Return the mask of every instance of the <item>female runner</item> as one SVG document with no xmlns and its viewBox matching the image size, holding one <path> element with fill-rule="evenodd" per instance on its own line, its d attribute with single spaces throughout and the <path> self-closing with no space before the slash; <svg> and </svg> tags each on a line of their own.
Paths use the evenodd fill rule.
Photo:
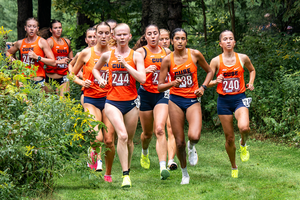
<svg viewBox="0 0 300 200">
<path fill-rule="evenodd" d="M 172 129 L 175 137 L 177 148 L 177 156 L 180 161 L 182 172 L 182 179 L 181 184 L 188 184 L 190 179 L 186 165 L 186 155 L 185 146 L 186 148 L 184 129 L 185 115 L 189 124 L 188 137 L 189 138 L 188 145 L 189 162 L 193 167 L 198 161 L 198 157 L 195 146 L 199 142 L 202 125 L 202 119 L 201 106 L 197 97 L 201 97 L 204 93 L 206 86 L 212 78 L 213 74 L 211 69 L 203 56 L 198 50 L 190 49 L 186 49 L 187 41 L 187 33 L 182 28 L 177 28 L 172 31 L 171 39 L 174 49 L 174 51 L 163 60 L 161 67 L 161 76 L 159 77 L 158 90 L 161 92 L 170 89 L 169 114 Z M 205 80 L 200 88 L 198 87 L 197 72 L 197 64 L 203 68 L 207 74 Z M 168 72 L 169 71 L 171 78 L 171 82 L 165 84 L 165 79 Z"/>
<path fill-rule="evenodd" d="M 167 127 L 168 139 L 167 143 L 168 147 L 168 169 L 171 170 L 176 170 L 177 168 L 177 163 L 173 161 L 176 153 L 176 144 L 174 134 L 173 134 L 169 117 L 168 115 L 167 122 Z M 164 29 L 160 29 L 160 34 L 159 45 L 164 48 L 169 48 L 170 46 L 170 33 L 168 30 Z"/>
<path fill-rule="evenodd" d="M 27 65 L 30 69 L 30 64 L 38 67 L 35 78 L 33 76 L 33 81 L 38 84 L 44 89 L 45 75 L 44 64 L 52 66 L 56 65 L 54 56 L 46 40 L 38 36 L 37 33 L 39 29 L 38 21 L 34 18 L 30 18 L 26 20 L 25 30 L 28 36 L 25 39 L 19 40 L 7 51 L 6 55 L 7 57 L 14 54 L 19 50 L 21 55 L 21 61 Z M 13 57 L 10 57 L 11 60 L 14 60 Z"/>
<path fill-rule="evenodd" d="M 138 93 L 141 99 L 141 103 L 139 115 L 143 131 L 141 135 L 142 147 L 141 157 L 140 162 L 142 167 L 149 170 L 150 164 L 148 148 L 153 134 L 153 128 L 155 134 L 157 138 L 156 145 L 156 149 L 159 160 L 160 168 L 160 175 L 162 180 L 167 179 L 170 175 L 169 171 L 166 169 L 167 149 L 167 143 L 165 133 L 165 124 L 167 119 L 168 113 L 168 95 L 158 92 L 157 88 L 161 62 L 164 57 L 171 52 L 169 49 L 164 49 L 158 45 L 160 35 L 158 27 L 155 25 L 149 25 L 145 30 L 146 45 L 136 50 L 138 52 L 144 57 L 144 61 L 146 74 L 146 83 L 142 84 L 139 89 Z"/>
<path fill-rule="evenodd" d="M 68 63 L 73 57 L 73 53 L 70 47 L 70 40 L 61 37 L 62 31 L 62 25 L 60 21 L 56 20 L 52 20 L 51 22 L 51 26 L 50 31 L 53 35 L 51 37 L 47 39 L 47 41 L 50 47 L 51 48 L 56 60 L 56 65 L 55 67 L 49 66 L 48 65 L 45 71 L 46 71 L 46 83 L 48 83 L 54 81 L 59 85 L 61 85 L 61 87 L 59 93 L 60 96 L 63 96 L 64 92 L 67 92 L 69 89 L 68 78 L 66 77 L 68 72 Z"/>
<path fill-rule="evenodd" d="M 246 144 L 247 137 L 250 131 L 249 122 L 249 110 L 251 99 L 246 97 L 245 93 L 246 89 L 254 90 L 254 86 L 253 85 L 256 73 L 254 68 L 248 56 L 244 54 L 236 53 L 234 51 L 235 42 L 233 32 L 226 30 L 221 33 L 219 38 L 220 40 L 219 44 L 223 50 L 222 54 L 212 59 L 210 65 L 214 73 L 216 72 L 217 79 L 210 82 L 208 88 L 217 85 L 217 93 L 219 93 L 217 108 L 218 115 L 222 125 L 226 140 L 225 147 L 231 163 L 232 170 L 231 174 L 233 178 L 238 178 L 238 169 L 235 160 L 235 151 L 236 153 L 235 138 L 233 124 L 233 112 L 235 113 L 235 117 L 238 122 L 238 127 L 241 135 L 240 146 L 240 157 L 243 162 L 248 161 L 250 156 Z M 245 87 L 244 74 L 244 67 L 246 67 L 250 74 L 250 79 L 247 88 Z"/>
<path fill-rule="evenodd" d="M 106 160 L 106 171 L 104 179 L 108 182 L 112 182 L 111 175 L 111 169 L 115 151 L 113 138 L 114 130 L 111 124 L 107 118 L 104 111 L 104 106 L 108 89 L 109 89 L 109 86 L 100 89 L 98 81 L 93 77 L 92 70 L 95 64 L 101 56 L 103 54 L 109 50 L 108 43 L 110 36 L 110 27 L 106 22 L 102 22 L 96 26 L 96 34 L 97 44 L 93 47 L 84 49 L 80 54 L 74 67 L 72 70 L 72 73 L 77 74 L 83 67 L 83 80 L 82 80 L 76 76 L 74 82 L 83 86 L 84 88 L 84 102 L 83 106 L 85 110 L 90 112 L 94 116 L 96 120 L 101 121 L 107 126 L 107 132 L 103 129 L 104 140 L 105 146 L 111 150 L 106 151 L 105 162 Z M 91 151 L 91 155 L 93 163 L 89 166 L 92 168 L 96 168 L 97 171 L 102 171 L 102 166 L 101 155 L 97 153 L 97 160 L 96 164 L 93 160 L 96 153 L 93 151 Z M 103 140 L 102 132 L 100 129 L 96 138 L 96 142 Z M 101 73 L 104 78 L 107 78 L 108 74 L 105 68 Z M 98 130 L 97 126 L 95 130 Z"/>
<path fill-rule="evenodd" d="M 88 29 L 87 28 L 85 41 L 88 46 L 87 48 L 89 48 L 96 45 L 97 41 L 95 33 L 96 31 L 96 29 L 92 27 Z M 80 53 L 81 52 L 78 52 L 69 64 L 68 67 L 69 72 L 72 72 L 73 67 L 74 67 Z M 77 75 L 78 77 L 82 79 L 82 70 L 80 70 Z M 84 100 L 83 90 L 82 93 L 80 100 L 81 100 L 81 104 L 83 107 L 83 98 Z"/>
<path fill-rule="evenodd" d="M 114 127 L 118 137 L 117 151 L 123 172 L 123 178 L 122 187 L 131 187 L 131 182 L 129 174 L 130 167 L 133 150 L 133 138 L 135 133 L 138 120 L 138 103 L 139 105 L 138 95 L 136 89 L 136 80 L 143 84 L 146 79 L 143 58 L 141 54 L 130 49 L 128 45 L 129 41 L 131 38 L 130 29 L 127 24 L 122 23 L 117 25 L 114 31 L 114 36 L 117 42 L 117 47 L 111 51 L 104 53 L 99 60 L 93 70 L 94 77 L 100 82 L 100 87 L 104 87 L 107 85 L 107 81 L 100 76 L 100 71 L 107 63 L 109 70 L 109 82 L 110 88 L 107 95 L 107 99 L 105 105 L 105 113 Z"/>
</svg>

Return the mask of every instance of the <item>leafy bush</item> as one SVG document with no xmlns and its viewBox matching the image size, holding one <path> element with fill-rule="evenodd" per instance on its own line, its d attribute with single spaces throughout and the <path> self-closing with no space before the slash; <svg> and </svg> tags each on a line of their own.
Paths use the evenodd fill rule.
<svg viewBox="0 0 300 200">
<path fill-rule="evenodd" d="M 38 196 L 42 194 L 47 194 L 53 190 L 53 178 L 56 176 L 61 176 L 68 170 L 75 170 L 90 173 L 86 168 L 87 157 L 86 150 L 95 139 L 96 133 L 93 128 L 99 124 L 99 128 L 103 127 L 102 123 L 94 120 L 89 114 L 83 111 L 81 105 L 75 100 L 68 97 L 62 97 L 42 92 L 40 88 L 33 84 L 28 77 L 24 77 L 24 74 L 32 74 L 32 70 L 25 67 L 23 63 L 19 61 L 14 61 L 10 66 L 6 65 L 7 61 L 1 55 L 0 60 L 0 136 L 0 199 L 5 199 L 20 198 L 20 196 Z M 23 87 L 18 87 L 20 81 L 23 83 Z M 99 151 L 100 143 L 93 146 L 98 146 L 96 150 Z"/>
</svg>

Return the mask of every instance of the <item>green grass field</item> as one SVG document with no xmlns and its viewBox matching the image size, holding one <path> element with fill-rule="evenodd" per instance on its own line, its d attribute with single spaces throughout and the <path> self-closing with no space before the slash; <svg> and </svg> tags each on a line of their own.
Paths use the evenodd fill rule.
<svg viewBox="0 0 300 200">
<path fill-rule="evenodd" d="M 231 169 L 228 157 L 225 150 L 224 144 L 225 140 L 222 133 L 214 133 L 203 131 L 200 141 L 196 146 L 199 158 L 198 164 L 193 167 L 188 164 L 188 171 L 191 178 L 189 185 L 180 185 L 181 179 L 181 172 L 180 168 L 171 172 L 171 176 L 166 180 L 160 180 L 158 159 L 155 149 L 155 138 L 151 141 L 150 152 L 150 157 L 151 165 L 149 170 L 143 169 L 140 164 L 141 143 L 140 145 L 139 137 L 141 130 L 139 129 L 136 134 L 135 139 L 135 146 L 130 175 L 133 187 L 126 190 L 120 188 L 122 181 L 122 171 L 117 154 L 114 162 L 112 175 L 113 183 L 107 183 L 102 180 L 101 184 L 94 185 L 92 179 L 84 178 L 78 173 L 75 172 L 57 180 L 54 195 L 49 199 L 139 199 L 292 199 L 300 199 L 299 195 L 300 187 L 300 161 L 299 156 L 300 150 L 286 145 L 279 144 L 275 144 L 269 141 L 249 140 L 248 142 L 250 154 L 250 159 L 247 163 L 242 163 L 237 152 L 237 164 L 239 168 L 239 178 L 235 179 L 231 178 Z M 240 135 L 236 135 L 236 146 Z M 179 163 L 177 158 L 174 160 Z"/>
</svg>

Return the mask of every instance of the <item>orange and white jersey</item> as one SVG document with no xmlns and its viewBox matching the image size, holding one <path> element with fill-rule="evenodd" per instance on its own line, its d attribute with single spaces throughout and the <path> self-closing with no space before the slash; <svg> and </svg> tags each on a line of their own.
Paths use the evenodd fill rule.
<svg viewBox="0 0 300 200">
<path fill-rule="evenodd" d="M 22 43 L 20 48 L 21 60 L 24 64 L 26 64 L 28 68 L 31 68 L 31 65 L 38 66 L 38 70 L 36 72 L 36 76 L 39 77 L 45 77 L 44 63 L 40 61 L 38 62 L 34 59 L 30 59 L 28 55 L 29 52 L 32 51 L 38 56 L 45 57 L 45 55 L 42 49 L 40 48 L 38 43 L 41 38 L 41 37 L 38 36 L 35 42 L 31 43 L 26 43 L 25 39 L 22 40 Z"/>
<path fill-rule="evenodd" d="M 110 88 L 108 92 L 107 97 L 108 100 L 117 101 L 128 101 L 136 99 L 138 95 L 137 92 L 136 85 L 136 81 L 122 64 L 120 63 L 115 55 L 115 49 L 112 49 L 110 59 L 108 63 L 109 71 L 109 79 L 108 83 L 110 86 Z M 134 52 L 135 51 L 131 50 L 129 56 L 123 59 L 128 63 L 126 64 L 128 64 L 136 70 L 137 69 L 135 64 L 133 60 L 133 56 Z"/>
<path fill-rule="evenodd" d="M 60 60 L 66 58 L 68 58 L 69 54 L 69 46 L 65 40 L 65 39 L 62 38 L 64 44 L 61 45 L 59 44 L 51 37 L 52 41 L 53 39 L 53 44 L 52 51 L 54 55 L 55 59 L 56 60 Z M 68 65 L 66 64 L 57 64 L 55 67 L 49 66 L 48 65 L 45 71 L 47 72 L 45 73 L 56 73 L 60 75 L 67 75 L 68 69 Z"/>
<path fill-rule="evenodd" d="M 146 82 L 143 84 L 142 85 L 145 90 L 152 93 L 159 93 L 158 89 L 157 91 L 159 75 L 160 73 L 161 63 L 163 59 L 167 54 L 164 48 L 163 48 L 159 46 L 161 48 L 161 52 L 155 54 L 151 52 L 147 46 L 144 46 L 146 56 L 145 57 L 144 62 L 145 68 L 149 67 L 151 65 L 155 65 L 157 69 L 155 72 L 146 74 Z"/>
<path fill-rule="evenodd" d="M 244 79 L 244 69 L 237 53 L 235 53 L 236 61 L 235 65 L 230 66 L 226 66 L 223 61 L 222 55 L 223 54 L 219 55 L 220 65 L 217 74 L 218 77 L 221 73 L 224 77 L 224 78 L 223 82 L 218 84 L 217 87 L 217 93 L 221 94 L 222 95 L 233 95 L 243 93 L 247 90 L 246 89 Z"/>
<path fill-rule="evenodd" d="M 90 58 L 87 63 L 83 66 L 83 80 L 90 80 L 91 82 L 91 84 L 89 88 L 85 88 L 83 87 L 84 96 L 88 97 L 97 98 L 101 98 L 106 96 L 108 91 L 109 86 L 108 86 L 104 88 L 100 88 L 98 81 L 95 79 L 93 74 L 92 73 L 93 68 L 100 58 L 100 56 L 96 55 L 94 50 L 94 46 L 89 49 L 91 50 L 91 54 Z"/>
<path fill-rule="evenodd" d="M 193 92 L 199 88 L 198 84 L 197 73 L 197 65 L 195 65 L 192 59 L 190 49 L 186 49 L 188 50 L 188 58 L 186 62 L 180 65 L 176 65 L 174 61 L 174 55 L 173 51 L 170 55 L 171 64 L 170 67 L 170 71 L 171 81 L 173 81 L 177 78 L 180 78 L 182 81 L 179 87 L 174 87 L 170 88 L 170 94 L 172 94 L 187 98 L 197 98 L 197 96 Z"/>
</svg>

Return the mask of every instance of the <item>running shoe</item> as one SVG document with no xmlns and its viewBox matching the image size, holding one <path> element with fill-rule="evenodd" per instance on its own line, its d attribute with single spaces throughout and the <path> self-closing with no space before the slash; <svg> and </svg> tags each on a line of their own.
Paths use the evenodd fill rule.
<svg viewBox="0 0 300 200">
<path fill-rule="evenodd" d="M 112 178 L 111 175 L 104 175 L 104 181 L 107 182 L 111 183 L 112 182 Z"/>
<path fill-rule="evenodd" d="M 160 173 L 161 177 L 161 180 L 165 180 L 170 176 L 170 172 L 166 169 L 162 169 Z"/>
<path fill-rule="evenodd" d="M 96 170 L 97 172 L 101 172 L 102 170 L 102 160 L 97 160 L 97 166 Z"/>
<path fill-rule="evenodd" d="M 90 150 L 92 148 L 89 148 L 90 153 L 89 155 L 91 156 L 88 158 L 91 158 L 91 163 L 88 163 L 89 167 L 93 170 L 93 169 L 96 170 L 97 168 L 97 162 L 95 161 L 97 156 L 97 152 L 96 154 L 93 150 Z"/>
<path fill-rule="evenodd" d="M 244 148 L 240 143 L 240 151 L 239 149 L 240 153 L 240 157 L 243 163 L 244 162 L 245 162 L 249 160 L 250 154 L 248 150 L 247 149 L 248 146 L 245 144 Z M 240 141 L 241 143 L 241 140 Z"/>
<path fill-rule="evenodd" d="M 182 176 L 181 186 L 182 185 L 189 184 L 189 182 L 190 178 L 188 174 L 187 176 Z"/>
<path fill-rule="evenodd" d="M 149 152 L 149 150 L 147 156 L 146 156 L 142 153 L 141 152 L 141 157 L 140 162 L 141 166 L 145 169 L 149 169 L 150 167 Z"/>
<path fill-rule="evenodd" d="M 232 169 L 231 176 L 234 178 L 238 178 L 238 169 L 236 168 L 237 169 Z"/>
<path fill-rule="evenodd" d="M 178 167 L 176 163 L 174 162 L 170 163 L 168 166 L 168 170 L 176 170 Z"/>
<path fill-rule="evenodd" d="M 125 175 L 124 177 L 123 175 L 123 179 L 122 186 L 120 187 L 125 188 L 131 188 L 131 183 L 130 176 L 129 175 Z"/>
<path fill-rule="evenodd" d="M 198 161 L 198 157 L 197 152 L 195 146 L 191 149 L 189 148 L 190 146 L 190 141 L 188 141 L 188 159 L 191 166 L 195 166 L 196 165 Z"/>
</svg>

